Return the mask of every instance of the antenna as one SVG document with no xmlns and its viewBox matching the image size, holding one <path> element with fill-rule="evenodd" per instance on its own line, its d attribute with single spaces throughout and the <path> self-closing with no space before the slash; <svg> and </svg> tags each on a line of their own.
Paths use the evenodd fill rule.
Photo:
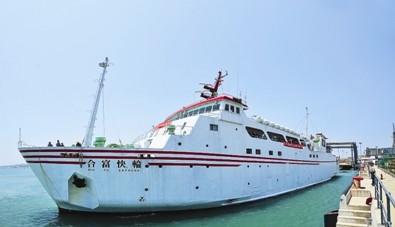
<svg viewBox="0 0 395 227">
<path fill-rule="evenodd" d="M 393 122 L 393 149 L 395 149 L 395 125 Z"/>
<path fill-rule="evenodd" d="M 19 134 L 18 147 L 22 147 L 21 133 L 21 128 L 19 128 Z"/>
<path fill-rule="evenodd" d="M 86 133 L 85 138 L 83 141 L 83 146 L 88 147 L 90 147 L 92 142 L 93 132 L 94 127 L 99 104 L 100 100 L 100 96 L 103 88 L 104 86 L 104 79 L 106 72 L 106 70 L 109 65 L 108 59 L 106 56 L 105 62 L 99 63 L 99 66 L 103 68 L 103 72 L 102 72 L 100 80 L 95 98 L 93 105 L 93 106 Z"/>
<path fill-rule="evenodd" d="M 306 137 L 308 137 L 309 136 L 308 131 L 308 118 L 309 116 L 308 107 L 304 108 L 306 109 L 306 130 L 305 128 L 306 132 Z"/>
</svg>

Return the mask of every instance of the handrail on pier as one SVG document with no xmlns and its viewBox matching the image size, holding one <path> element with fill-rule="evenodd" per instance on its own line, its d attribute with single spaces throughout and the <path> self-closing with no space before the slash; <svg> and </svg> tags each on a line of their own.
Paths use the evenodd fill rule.
<svg viewBox="0 0 395 227">
<path fill-rule="evenodd" d="M 376 174 L 372 174 L 373 181 L 375 188 L 375 196 L 377 199 L 377 206 L 380 210 L 381 216 L 381 224 L 385 225 L 387 227 L 392 227 L 391 216 L 390 212 L 391 210 L 391 206 L 392 204 L 392 209 L 395 209 L 395 201 L 391 195 L 391 193 L 387 190 L 382 181 L 378 178 Z M 384 191 L 386 198 L 386 207 L 384 207 L 383 198 L 383 191 Z"/>
</svg>

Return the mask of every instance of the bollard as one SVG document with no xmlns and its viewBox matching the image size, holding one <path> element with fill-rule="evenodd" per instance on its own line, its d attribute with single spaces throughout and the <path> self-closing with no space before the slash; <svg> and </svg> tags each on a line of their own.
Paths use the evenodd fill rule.
<svg viewBox="0 0 395 227">
<path fill-rule="evenodd" d="M 355 176 L 357 177 L 353 177 L 354 185 L 356 189 L 360 189 L 361 187 L 361 180 L 363 180 L 363 177 L 359 176 Z"/>
</svg>

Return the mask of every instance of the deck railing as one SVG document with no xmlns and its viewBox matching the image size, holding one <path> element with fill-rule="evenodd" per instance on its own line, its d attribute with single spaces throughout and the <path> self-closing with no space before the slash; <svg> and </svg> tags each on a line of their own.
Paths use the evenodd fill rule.
<svg viewBox="0 0 395 227">
<path fill-rule="evenodd" d="M 373 182 L 375 186 L 375 196 L 377 199 L 377 206 L 380 210 L 381 216 L 381 224 L 385 225 L 387 227 L 392 227 L 391 216 L 391 209 L 394 209 L 395 209 L 395 202 L 391 194 L 386 188 L 381 180 L 376 176 L 378 175 L 374 174 L 374 182 Z M 384 191 L 386 202 L 386 206 L 384 206 L 383 195 L 383 191 Z M 391 207 L 392 204 L 392 208 Z"/>
</svg>

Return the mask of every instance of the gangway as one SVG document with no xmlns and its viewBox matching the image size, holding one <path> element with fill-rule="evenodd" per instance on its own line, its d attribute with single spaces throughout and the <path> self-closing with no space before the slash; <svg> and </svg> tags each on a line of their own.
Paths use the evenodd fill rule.
<svg viewBox="0 0 395 227">
<path fill-rule="evenodd" d="M 355 142 L 328 142 L 327 145 L 327 149 L 329 149 L 328 153 L 333 151 L 331 150 L 335 148 L 340 149 L 351 149 L 352 166 L 354 169 L 358 169 L 359 168 L 358 159 L 358 152 L 357 143 Z"/>
</svg>

